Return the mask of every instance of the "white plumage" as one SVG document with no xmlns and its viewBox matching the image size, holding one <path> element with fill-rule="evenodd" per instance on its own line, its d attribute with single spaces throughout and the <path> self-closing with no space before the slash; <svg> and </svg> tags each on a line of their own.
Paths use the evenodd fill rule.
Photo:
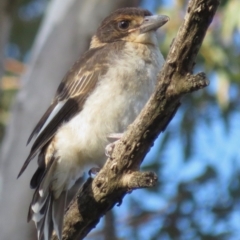
<svg viewBox="0 0 240 240">
<path fill-rule="evenodd" d="M 85 166 L 92 164 L 102 165 L 106 159 L 104 149 L 108 142 L 107 138 L 109 134 L 114 133 L 124 132 L 129 124 L 135 119 L 149 98 L 154 89 L 156 83 L 157 75 L 164 62 L 163 58 L 157 46 L 146 45 L 139 44 L 139 49 L 136 48 L 136 44 L 131 43 L 127 43 L 128 53 L 126 56 L 114 56 L 114 64 L 117 68 L 110 69 L 105 76 L 104 75 L 94 91 L 88 98 L 82 111 L 69 122 L 63 125 L 59 130 L 56 135 L 55 147 L 58 151 L 55 157 L 59 156 L 56 174 L 59 174 L 58 179 L 67 179 L 64 181 L 55 182 L 53 189 L 57 189 L 68 188 L 72 186 L 72 179 L 78 179 Z M 68 186 L 61 186 L 61 182 L 68 182 Z M 142 55 L 144 51 L 144 59 Z"/>
<path fill-rule="evenodd" d="M 152 16 L 149 11 L 135 8 L 127 8 L 118 10 L 103 21 L 92 41 L 90 48 L 66 75 L 59 87 L 52 103 L 31 134 L 29 140 L 37 133 L 37 137 L 25 162 L 19 174 L 20 177 L 32 158 L 38 154 L 38 168 L 32 178 L 31 186 L 36 189 L 29 210 L 28 220 L 32 219 L 37 227 L 39 240 L 46 240 L 50 238 L 54 229 L 59 239 L 61 239 L 61 235 L 65 205 L 68 190 L 72 187 L 82 174 L 86 167 L 93 165 L 102 166 L 106 160 L 105 149 L 108 143 L 108 136 L 114 133 L 123 133 L 139 114 L 153 92 L 157 81 L 157 76 L 164 62 L 163 58 L 159 50 L 158 43 L 155 30 L 170 20 L 165 16 Z"/>
</svg>

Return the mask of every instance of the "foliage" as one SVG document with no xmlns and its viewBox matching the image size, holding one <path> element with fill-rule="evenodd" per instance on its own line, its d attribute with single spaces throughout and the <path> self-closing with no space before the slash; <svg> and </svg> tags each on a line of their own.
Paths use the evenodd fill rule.
<svg viewBox="0 0 240 240">
<path fill-rule="evenodd" d="M 46 1 L 40 0 L 22 0 L 11 2 L 9 8 L 11 8 L 12 25 L 12 29 L 9 38 L 9 42 L 6 48 L 6 54 L 8 59 L 5 62 L 5 75 L 1 81 L 0 98 L 0 143 L 4 133 L 5 125 L 9 117 L 9 109 L 16 93 L 20 85 L 20 74 L 22 74 L 25 67 L 21 66 L 19 71 L 19 65 L 23 65 L 27 58 L 37 32 L 40 22 L 42 18 L 44 9 L 46 5 Z M 12 61 L 13 58 L 16 61 Z M 12 64 L 8 64 L 9 61 Z"/>
</svg>

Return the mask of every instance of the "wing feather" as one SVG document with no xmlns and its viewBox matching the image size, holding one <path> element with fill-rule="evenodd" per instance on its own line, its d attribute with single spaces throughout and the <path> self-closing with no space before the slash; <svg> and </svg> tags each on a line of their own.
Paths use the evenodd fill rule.
<svg viewBox="0 0 240 240">
<path fill-rule="evenodd" d="M 31 141 L 34 136 L 35 135 L 39 132 L 48 118 L 52 111 L 53 111 L 57 104 L 57 101 L 56 101 L 52 103 L 49 107 L 45 113 L 39 121 L 38 123 L 33 130 L 29 137 L 27 141 L 27 145 L 28 145 L 30 141 Z"/>
<path fill-rule="evenodd" d="M 96 49 L 91 49 L 83 55 L 81 59 L 75 63 L 73 67 L 67 74 L 59 86 L 53 102 L 38 123 L 31 134 L 29 138 L 28 142 L 32 139 L 34 135 L 38 134 L 36 139 L 31 149 L 30 153 L 23 166 L 19 173 L 18 177 L 21 175 L 28 165 L 30 161 L 34 158 L 41 148 L 45 146 L 52 138 L 63 123 L 68 121 L 74 116 L 82 110 L 84 104 L 87 97 L 94 89 L 99 79 L 99 77 L 105 74 L 107 70 L 106 62 L 102 61 L 99 65 L 99 58 L 103 57 L 103 55 L 108 53 L 102 48 Z"/>
</svg>

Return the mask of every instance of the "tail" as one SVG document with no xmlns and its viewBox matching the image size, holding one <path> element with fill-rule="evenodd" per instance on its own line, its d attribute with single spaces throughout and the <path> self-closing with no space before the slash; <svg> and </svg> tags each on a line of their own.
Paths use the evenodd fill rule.
<svg viewBox="0 0 240 240">
<path fill-rule="evenodd" d="M 54 162 L 49 169 L 45 173 L 42 177 L 37 175 L 42 175 L 42 171 L 38 169 L 34 175 L 32 180 L 41 178 L 40 183 L 37 187 L 33 196 L 33 198 L 29 208 L 28 217 L 28 222 L 32 219 L 35 223 L 37 229 L 38 235 L 38 240 L 49 240 L 52 235 L 54 229 L 59 240 L 63 239 L 62 238 L 62 229 L 65 206 L 66 201 L 67 191 L 62 191 L 60 195 L 56 198 L 50 188 L 52 180 L 52 175 L 54 168 Z"/>
</svg>

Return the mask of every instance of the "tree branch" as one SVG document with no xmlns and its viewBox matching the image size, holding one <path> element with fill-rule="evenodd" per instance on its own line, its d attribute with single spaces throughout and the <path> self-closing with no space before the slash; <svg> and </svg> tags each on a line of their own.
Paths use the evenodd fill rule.
<svg viewBox="0 0 240 240">
<path fill-rule="evenodd" d="M 206 87 L 209 83 L 204 73 L 193 75 L 191 73 L 194 66 L 196 57 L 201 45 L 208 27 L 211 22 L 214 15 L 219 4 L 219 0 L 190 0 L 184 21 L 171 47 L 164 66 L 159 75 L 159 81 L 156 90 L 138 117 L 115 146 L 111 159 L 108 159 L 105 165 L 94 179 L 89 178 L 84 185 L 68 208 L 64 219 L 63 240 L 78 239 L 83 239 L 96 225 L 104 214 L 116 204 L 121 204 L 122 200 L 126 193 L 134 189 L 154 186 L 158 178 L 154 173 L 138 171 L 143 159 L 153 144 L 154 141 L 159 134 L 164 131 L 176 112 L 180 104 L 180 99 L 182 95 Z M 54 235 L 52 239 L 57 239 Z"/>
</svg>

